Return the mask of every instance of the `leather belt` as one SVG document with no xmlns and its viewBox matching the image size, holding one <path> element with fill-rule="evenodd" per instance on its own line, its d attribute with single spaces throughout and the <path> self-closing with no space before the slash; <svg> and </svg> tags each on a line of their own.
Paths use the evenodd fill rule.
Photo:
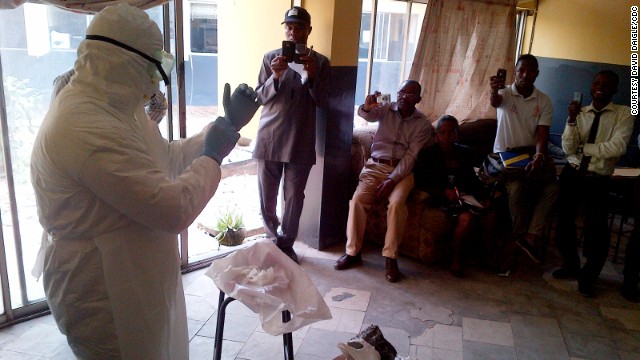
<svg viewBox="0 0 640 360">
<path fill-rule="evenodd" d="M 384 159 L 373 157 L 370 158 L 376 163 L 383 164 L 390 166 L 395 167 L 399 164 L 400 160 L 398 159 Z"/>
</svg>

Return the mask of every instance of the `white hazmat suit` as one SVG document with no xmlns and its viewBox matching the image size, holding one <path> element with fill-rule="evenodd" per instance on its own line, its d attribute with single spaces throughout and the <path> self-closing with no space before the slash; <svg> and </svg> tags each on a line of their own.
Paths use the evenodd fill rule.
<svg viewBox="0 0 640 360">
<path fill-rule="evenodd" d="M 143 105 L 158 88 L 158 76 L 150 76 L 157 67 L 139 54 L 103 41 L 85 40 L 79 46 L 74 79 L 54 101 L 36 138 L 31 161 L 32 182 L 35 190 L 40 221 L 45 231 L 43 238 L 43 264 L 45 293 L 55 320 L 75 354 L 82 359 L 188 359 L 188 336 L 185 303 L 181 280 L 177 235 L 191 224 L 213 195 L 221 178 L 220 163 L 209 156 L 201 156 L 204 134 L 176 143 L 169 143 L 160 137 L 157 127 L 145 117 Z M 124 4 L 106 8 L 95 16 L 86 34 L 104 36 L 125 44 L 159 60 L 157 55 L 162 48 L 162 36 L 156 24 L 141 10 Z"/>
</svg>

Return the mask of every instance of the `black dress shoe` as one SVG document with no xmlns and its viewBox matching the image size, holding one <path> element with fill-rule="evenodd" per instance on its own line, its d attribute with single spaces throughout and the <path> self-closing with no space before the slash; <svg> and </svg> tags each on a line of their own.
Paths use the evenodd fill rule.
<svg viewBox="0 0 640 360">
<path fill-rule="evenodd" d="M 620 291 L 623 297 L 627 300 L 631 302 L 636 303 L 640 302 L 640 299 L 638 295 L 637 286 L 629 286 L 623 285 Z"/>
<path fill-rule="evenodd" d="M 356 254 L 358 255 L 353 256 L 346 254 L 345 254 L 338 259 L 334 265 L 334 269 L 339 270 L 344 270 L 352 267 L 358 265 L 360 265 L 362 262 L 360 253 Z"/>
<path fill-rule="evenodd" d="M 593 284 L 583 281 L 579 280 L 578 283 L 578 290 L 581 295 L 587 298 L 594 298 L 595 296 L 595 289 L 593 285 Z"/>
<path fill-rule="evenodd" d="M 566 279 L 573 278 L 577 279 L 579 275 L 580 271 L 579 269 L 575 269 L 562 267 L 552 272 L 552 276 L 556 279 Z"/>
<path fill-rule="evenodd" d="M 386 270 L 385 277 L 387 281 L 392 282 L 397 282 L 399 278 L 400 274 L 398 267 L 397 260 L 395 259 L 390 258 L 386 258 Z"/>
<path fill-rule="evenodd" d="M 284 253 L 296 263 L 299 264 L 299 260 L 297 255 L 294 250 L 292 246 L 289 247 L 281 248 L 281 251 Z"/>
</svg>

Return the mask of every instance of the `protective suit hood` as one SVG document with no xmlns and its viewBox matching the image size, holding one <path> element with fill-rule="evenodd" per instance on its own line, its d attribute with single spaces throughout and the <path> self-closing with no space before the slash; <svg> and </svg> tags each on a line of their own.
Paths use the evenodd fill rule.
<svg viewBox="0 0 640 360">
<path fill-rule="evenodd" d="M 93 88 L 93 96 L 103 101 L 128 115 L 144 102 L 148 101 L 159 88 L 158 79 L 154 79 L 151 74 L 156 68 L 154 64 L 140 55 L 108 42 L 84 39 L 78 49 L 78 58 L 74 66 L 77 76 L 75 80 L 78 84 L 86 84 Z M 103 9 L 96 15 L 87 29 L 87 35 L 95 35 L 111 39 L 124 44 L 160 61 L 162 60 L 163 39 L 159 28 L 144 11 L 123 3 Z"/>
</svg>

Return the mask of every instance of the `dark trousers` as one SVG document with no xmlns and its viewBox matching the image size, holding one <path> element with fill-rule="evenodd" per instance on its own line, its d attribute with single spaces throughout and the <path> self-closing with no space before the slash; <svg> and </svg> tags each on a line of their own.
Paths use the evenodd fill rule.
<svg viewBox="0 0 640 360">
<path fill-rule="evenodd" d="M 610 233 L 608 225 L 608 209 L 607 202 L 611 176 L 581 175 L 571 165 L 566 165 L 560 176 L 560 192 L 558 206 L 558 220 L 556 236 L 556 245 L 563 259 L 563 267 L 570 269 L 580 269 L 580 261 L 577 248 L 578 243 L 575 224 L 578 211 L 581 207 L 584 213 L 583 226 L 584 241 L 583 246 L 583 254 L 587 260 L 584 266 L 580 271 L 580 281 L 589 284 L 595 283 L 607 259 L 610 245 Z"/>
<path fill-rule="evenodd" d="M 312 164 L 300 164 L 258 160 L 257 174 L 258 176 L 261 211 L 266 234 L 272 240 L 277 240 L 277 245 L 284 247 L 290 247 L 297 236 L 300 218 L 304 202 L 304 192 Z M 283 180 L 284 210 L 281 227 L 279 218 L 276 212 L 278 196 L 281 180 Z M 280 225 L 280 231 L 277 230 Z"/>
<path fill-rule="evenodd" d="M 640 177 L 635 180 L 633 204 L 634 218 L 634 228 L 626 247 L 624 268 L 623 272 L 624 276 L 624 285 L 632 288 L 637 287 L 640 279 Z"/>
</svg>

